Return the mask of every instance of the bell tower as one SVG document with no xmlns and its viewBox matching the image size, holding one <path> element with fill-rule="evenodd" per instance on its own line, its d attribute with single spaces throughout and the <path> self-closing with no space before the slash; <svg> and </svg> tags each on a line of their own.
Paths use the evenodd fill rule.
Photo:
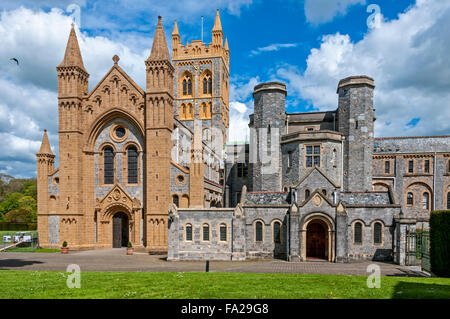
<svg viewBox="0 0 450 319">
<path fill-rule="evenodd" d="M 59 207 L 58 211 L 60 215 L 64 215 L 72 221 L 69 226 L 61 228 L 60 237 L 62 241 L 66 241 L 70 244 L 75 245 L 79 245 L 80 219 L 83 214 L 82 210 L 83 204 L 82 179 L 83 165 L 82 161 L 83 137 L 83 129 L 82 100 L 84 95 L 88 93 L 88 81 L 89 75 L 84 66 L 77 38 L 73 23 L 67 44 L 63 61 L 57 66 L 58 82 L 58 110 L 59 116 L 58 120 L 59 132 L 59 165 L 60 169 L 59 174 L 60 185 L 59 198 Z"/>
<path fill-rule="evenodd" d="M 218 145 L 222 150 L 223 144 L 227 142 L 229 122 L 229 63 L 230 53 L 228 39 L 224 39 L 224 35 L 220 18 L 219 10 L 217 10 L 212 31 L 212 41 L 208 44 L 198 40 L 188 41 L 185 46 L 182 43 L 177 21 L 175 23 L 172 35 L 172 59 L 175 70 L 174 89 L 174 116 L 194 132 L 194 124 L 197 119 L 201 125 L 200 133 L 207 129 L 216 140 L 212 141 L 213 145 Z"/>
<path fill-rule="evenodd" d="M 146 239 L 147 249 L 154 252 L 162 252 L 167 251 L 167 237 L 168 207 L 171 202 L 170 189 L 171 137 L 173 129 L 173 77 L 174 69 L 172 65 L 164 33 L 161 17 L 159 17 L 150 56 L 145 62 L 146 68 L 146 112 L 145 116 L 146 154 L 145 166 L 146 182 Z"/>
</svg>

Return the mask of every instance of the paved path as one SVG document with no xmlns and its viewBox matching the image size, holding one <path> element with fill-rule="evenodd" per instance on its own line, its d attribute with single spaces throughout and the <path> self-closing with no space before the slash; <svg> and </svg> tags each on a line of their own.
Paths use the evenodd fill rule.
<svg viewBox="0 0 450 319">
<path fill-rule="evenodd" d="M 126 248 L 122 249 L 93 250 L 83 251 L 72 251 L 68 254 L 52 253 L 20 253 L 8 252 L 0 253 L 0 270 L 43 270 L 66 271 L 68 264 L 78 264 L 82 271 L 125 271 L 148 272 L 205 272 L 205 261 L 191 261 L 167 262 L 164 256 L 150 255 L 143 253 L 136 253 L 130 256 L 126 255 Z M 346 264 L 322 262 L 289 262 L 278 260 L 253 260 L 249 261 L 210 261 L 210 272 L 237 272 L 260 273 L 291 273 L 324 274 L 367 275 L 367 266 L 374 263 L 380 266 L 382 276 L 419 276 L 419 273 L 408 268 L 389 263 L 372 262 L 368 261 L 360 262 L 354 262 Z"/>
</svg>

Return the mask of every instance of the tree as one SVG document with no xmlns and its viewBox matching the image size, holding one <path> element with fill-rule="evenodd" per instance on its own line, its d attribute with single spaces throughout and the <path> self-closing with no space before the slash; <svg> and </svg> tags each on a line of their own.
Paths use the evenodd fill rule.
<svg viewBox="0 0 450 319">
<path fill-rule="evenodd" d="M 28 222 L 28 223 L 33 221 L 33 217 L 31 213 L 28 211 L 23 209 L 19 209 L 17 210 L 13 210 L 9 212 L 4 216 L 3 221 L 8 222 L 15 223 Z"/>
<path fill-rule="evenodd" d="M 3 216 L 7 213 L 13 210 L 15 210 L 19 208 L 19 201 L 23 196 L 22 194 L 18 193 L 8 193 L 5 198 L 0 204 L 0 214 Z M 23 204 L 26 205 L 26 203 Z"/>
</svg>

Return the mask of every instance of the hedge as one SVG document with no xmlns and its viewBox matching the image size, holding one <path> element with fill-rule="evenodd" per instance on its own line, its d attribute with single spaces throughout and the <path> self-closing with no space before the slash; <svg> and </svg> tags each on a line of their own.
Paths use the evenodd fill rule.
<svg viewBox="0 0 450 319">
<path fill-rule="evenodd" d="M 0 230 L 3 231 L 13 231 L 32 230 L 36 230 L 37 228 L 37 223 L 20 223 L 4 222 L 0 222 Z"/>
<path fill-rule="evenodd" d="M 430 255 L 431 271 L 436 275 L 446 277 L 450 277 L 450 210 L 445 211 L 432 211 L 430 218 Z"/>
</svg>

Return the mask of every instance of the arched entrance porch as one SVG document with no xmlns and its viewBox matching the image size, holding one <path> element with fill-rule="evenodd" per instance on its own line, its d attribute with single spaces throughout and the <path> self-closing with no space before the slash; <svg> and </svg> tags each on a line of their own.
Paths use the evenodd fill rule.
<svg viewBox="0 0 450 319">
<path fill-rule="evenodd" d="M 332 262 L 335 258 L 334 239 L 334 235 L 335 233 L 333 220 L 328 215 L 320 213 L 315 213 L 305 218 L 301 230 L 301 256 L 302 260 L 324 260 Z"/>
</svg>

